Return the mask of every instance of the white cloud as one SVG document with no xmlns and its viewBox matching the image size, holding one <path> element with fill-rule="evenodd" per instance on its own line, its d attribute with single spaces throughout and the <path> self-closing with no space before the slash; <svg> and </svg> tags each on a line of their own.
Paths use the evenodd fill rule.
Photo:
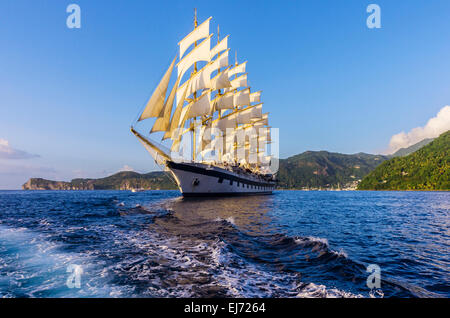
<svg viewBox="0 0 450 318">
<path fill-rule="evenodd" d="M 447 105 L 442 108 L 435 117 L 428 120 L 427 124 L 423 127 L 418 127 L 414 128 L 410 131 L 408 133 L 402 132 L 392 136 L 389 145 L 389 149 L 387 153 L 391 154 L 401 148 L 405 148 L 415 144 L 425 139 L 430 138 L 435 138 L 446 131 L 450 130 L 450 106 Z"/>
<path fill-rule="evenodd" d="M 27 159 L 39 157 L 39 155 L 32 154 L 25 152 L 26 151 L 16 149 L 10 146 L 8 141 L 4 139 L 0 138 L 0 159 Z"/>
<path fill-rule="evenodd" d="M 129 165 L 125 165 L 117 172 L 130 171 L 135 172 L 135 170 L 131 167 Z"/>
</svg>

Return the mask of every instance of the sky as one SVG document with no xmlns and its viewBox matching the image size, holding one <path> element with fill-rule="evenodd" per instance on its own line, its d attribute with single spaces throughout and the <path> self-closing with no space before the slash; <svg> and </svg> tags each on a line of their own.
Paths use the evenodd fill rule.
<svg viewBox="0 0 450 318">
<path fill-rule="evenodd" d="M 251 87 L 263 91 L 264 110 L 270 112 L 270 126 L 280 129 L 280 157 L 284 158 L 309 150 L 323 150 L 345 153 L 387 153 L 444 129 L 450 129 L 450 88 L 450 0 L 369 1 L 359 0 L 335 1 L 330 0 L 278 1 L 200 1 L 50 0 L 44 1 L 0 0 L 0 189 L 18 189 L 29 177 L 41 177 L 55 180 L 70 180 L 76 177 L 103 177 L 121 170 L 149 171 L 157 169 L 148 153 L 130 132 L 129 128 L 152 93 L 177 51 L 177 43 L 193 29 L 193 10 L 197 7 L 199 23 L 212 16 L 211 31 L 215 33 L 219 23 L 221 36 L 229 35 L 230 56 L 234 57 L 235 49 L 240 62 L 247 61 L 247 70 Z M 81 29 L 69 29 L 66 24 L 68 5 L 73 3 L 81 7 Z M 366 7 L 374 2 L 381 8 L 381 28 L 368 29 Z"/>
</svg>

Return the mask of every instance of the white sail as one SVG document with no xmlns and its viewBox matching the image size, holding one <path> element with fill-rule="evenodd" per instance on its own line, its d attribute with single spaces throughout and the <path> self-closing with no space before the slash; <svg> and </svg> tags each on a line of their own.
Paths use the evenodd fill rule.
<svg viewBox="0 0 450 318">
<path fill-rule="evenodd" d="M 191 118 L 210 114 L 211 110 L 210 93 L 206 92 L 201 96 L 194 102 L 192 104 L 187 115 L 187 119 Z"/>
<path fill-rule="evenodd" d="M 268 114 L 262 114 L 261 91 L 250 92 L 246 69 L 247 62 L 230 66 L 229 61 L 228 35 L 215 45 L 211 41 L 213 35 L 209 33 L 210 17 L 179 42 L 179 60 L 176 71 L 177 77 L 175 85 L 167 92 L 176 59 L 174 59 L 146 106 L 139 120 L 157 116 L 150 133 L 160 131 L 165 132 L 162 140 L 172 138 L 171 150 L 180 151 L 182 146 L 184 156 L 191 148 L 192 143 L 195 147 L 190 162 L 199 162 L 208 163 L 227 162 L 233 165 L 237 163 L 243 164 L 245 168 L 257 172 L 268 171 L 269 156 L 264 155 L 271 149 L 267 144 L 271 142 L 270 129 L 268 125 Z M 151 149 L 159 148 L 149 143 Z M 172 160 L 168 154 L 164 160 Z M 231 110 L 226 115 L 226 110 Z M 213 134 L 211 130 L 218 132 Z M 172 116 L 173 106 L 175 109 Z"/>
<path fill-rule="evenodd" d="M 202 126 L 206 129 L 202 129 L 200 133 L 200 139 L 202 147 L 201 147 L 200 151 L 200 155 L 204 156 L 209 152 L 215 150 L 219 150 L 222 149 L 222 137 L 220 136 L 220 132 L 214 129 L 213 129 L 211 125 L 204 125 L 206 126 Z M 220 148 L 216 149 L 216 147 Z"/>
<path fill-rule="evenodd" d="M 248 148 L 247 147 L 243 147 L 239 149 L 237 149 L 236 154 L 236 160 L 242 165 L 246 165 L 244 164 L 248 163 L 248 159 L 250 152 Z"/>
<path fill-rule="evenodd" d="M 190 85 L 182 85 L 178 91 L 176 96 L 180 96 L 184 93 L 187 97 L 199 90 L 209 88 L 211 87 L 210 71 L 208 67 L 206 65 L 204 68 L 191 77 L 189 84 Z"/>
<path fill-rule="evenodd" d="M 186 96 L 184 94 L 179 102 L 177 102 L 177 106 L 173 115 L 170 121 L 169 128 L 166 132 L 163 137 L 163 140 L 169 138 L 173 138 L 171 139 L 175 140 L 179 137 L 178 136 L 174 136 L 174 132 L 180 127 L 181 118 L 183 107 L 184 101 Z"/>
<path fill-rule="evenodd" d="M 272 156 L 268 155 L 266 155 L 263 153 L 258 153 L 258 163 L 263 166 L 267 166 L 271 164 L 270 163 Z"/>
<path fill-rule="evenodd" d="M 190 33 L 182 40 L 178 43 L 180 51 L 180 59 L 181 59 L 185 51 L 195 42 L 200 40 L 201 39 L 208 37 L 209 33 L 209 27 L 210 21 L 212 17 L 210 17 L 196 28 Z"/>
<path fill-rule="evenodd" d="M 188 91 L 186 92 L 186 96 L 188 96 L 197 91 L 202 89 L 211 88 L 210 71 L 207 69 L 203 70 L 205 71 L 200 72 L 191 78 L 191 83 L 190 83 Z"/>
<path fill-rule="evenodd" d="M 248 62 L 244 62 L 244 63 L 239 64 L 231 69 L 230 70 L 229 75 L 230 77 L 237 74 L 241 73 L 245 73 L 246 69 L 246 63 Z"/>
<path fill-rule="evenodd" d="M 258 129 L 258 135 L 264 140 L 269 141 L 270 139 L 270 128 L 268 127 L 262 127 Z"/>
<path fill-rule="evenodd" d="M 138 120 L 139 121 L 149 118 L 154 117 L 158 117 L 160 114 L 163 107 L 166 94 L 170 79 L 176 59 L 176 56 L 171 64 L 169 68 L 164 75 L 161 81 L 155 90 L 148 102 L 143 112 Z"/>
<path fill-rule="evenodd" d="M 235 140 L 236 134 L 230 133 L 232 134 L 227 134 L 225 138 L 224 154 L 229 154 L 234 152 L 235 148 Z M 234 157 L 234 153 L 233 155 L 232 153 L 230 157 Z"/>
<path fill-rule="evenodd" d="M 215 77 L 211 79 L 211 89 L 214 90 L 231 87 L 231 84 L 229 80 L 228 73 L 228 69 L 225 69 L 225 70 L 216 75 Z"/>
<path fill-rule="evenodd" d="M 210 74 L 220 68 L 223 68 L 228 66 L 228 63 L 229 49 L 227 49 L 226 52 L 222 53 L 219 57 L 210 63 L 208 70 Z"/>
<path fill-rule="evenodd" d="M 179 76 L 175 84 L 172 89 L 170 94 L 165 103 L 160 115 L 156 120 L 150 132 L 150 133 L 158 131 L 166 131 L 169 129 L 170 119 L 171 114 L 174 100 L 175 98 L 176 93 L 176 89 L 180 80 Z"/>
<path fill-rule="evenodd" d="M 195 63 L 201 61 L 205 61 L 210 62 L 210 45 L 211 35 L 210 35 L 190 52 L 180 61 L 179 61 L 177 65 L 178 75 L 182 77 L 185 72 Z"/>
<path fill-rule="evenodd" d="M 259 133 L 260 136 L 264 136 L 264 139 L 266 143 L 271 143 L 271 134 L 270 127 L 264 127 L 259 129 L 260 132 Z"/>
<path fill-rule="evenodd" d="M 247 109 L 238 113 L 237 119 L 237 123 L 240 124 L 248 124 L 252 123 L 251 118 L 252 120 L 252 109 Z"/>
<path fill-rule="evenodd" d="M 209 152 L 210 152 L 216 149 L 216 148 L 219 144 L 221 142 L 221 138 L 220 137 L 216 137 L 216 138 L 212 140 L 208 143 L 205 143 L 205 144 L 202 148 L 200 152 L 201 155 L 204 156 Z M 219 148 L 220 150 L 220 145 Z"/>
<path fill-rule="evenodd" d="M 222 54 L 218 58 L 204 66 L 204 67 L 191 77 L 189 85 L 187 81 L 180 86 L 177 91 L 176 95 L 177 104 L 180 100 L 181 97 L 185 92 L 187 97 L 193 93 L 201 89 L 205 89 L 213 87 L 211 83 L 211 73 L 220 68 L 227 67 L 228 65 L 228 50 Z M 229 82 L 220 77 L 220 83 L 215 86 L 222 86 L 229 87 L 227 83 Z"/>
<path fill-rule="evenodd" d="M 242 90 L 235 93 L 234 96 L 234 106 L 240 106 L 249 105 L 250 103 L 250 88 L 248 88 L 243 90 Z"/>
<path fill-rule="evenodd" d="M 264 125 L 269 125 L 268 120 L 268 113 L 266 113 L 262 115 L 262 120 L 260 122 Z"/>
<path fill-rule="evenodd" d="M 233 92 L 229 92 L 216 98 L 214 101 L 215 110 L 233 109 L 235 107 L 234 100 L 234 94 Z"/>
<path fill-rule="evenodd" d="M 258 92 L 251 93 L 250 96 L 250 102 L 252 103 L 256 102 L 260 102 L 261 92 L 262 91 L 258 91 Z"/>
<path fill-rule="evenodd" d="M 231 83 L 232 88 L 247 87 L 247 74 L 243 74 L 245 75 L 242 75 L 237 78 L 232 80 Z"/>
<path fill-rule="evenodd" d="M 259 133 L 260 129 L 264 127 L 264 122 L 263 124 L 260 120 L 259 122 L 256 122 L 252 124 L 253 129 L 254 128 L 257 133 L 258 135 Z"/>
<path fill-rule="evenodd" d="M 212 126 L 212 127 L 220 129 L 224 134 L 227 130 L 228 129 L 232 128 L 233 130 L 236 126 L 236 115 L 234 114 L 229 116 L 213 121 Z"/>
<path fill-rule="evenodd" d="M 192 93 L 198 90 L 203 89 L 210 88 L 212 87 L 211 80 L 211 73 L 220 68 L 227 67 L 228 65 L 228 51 L 224 52 L 221 56 L 214 60 L 209 63 L 196 74 L 191 78 L 191 83 L 186 94 L 188 97 Z"/>
<path fill-rule="evenodd" d="M 210 56 L 211 54 L 211 59 L 216 55 L 225 50 L 227 50 L 228 46 L 228 36 L 227 36 L 219 42 L 212 50 L 211 48 Z"/>
<path fill-rule="evenodd" d="M 260 105 L 257 105 L 251 108 L 252 109 L 252 113 L 251 115 L 252 119 L 257 119 L 262 118 L 262 104 L 258 104 Z"/>
<path fill-rule="evenodd" d="M 253 118 L 254 126 L 258 128 L 264 126 L 268 126 L 268 113 L 264 114 L 261 114 L 263 115 L 259 117 L 261 118 Z"/>
</svg>

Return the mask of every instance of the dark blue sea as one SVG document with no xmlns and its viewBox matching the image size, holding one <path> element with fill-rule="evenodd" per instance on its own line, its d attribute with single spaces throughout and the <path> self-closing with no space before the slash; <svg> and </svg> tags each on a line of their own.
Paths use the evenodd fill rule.
<svg viewBox="0 0 450 318">
<path fill-rule="evenodd" d="M 450 297 L 450 192 L 372 192 L 278 191 L 268 196 L 208 199 L 183 199 L 178 191 L 148 191 L 134 193 L 123 191 L 0 191 L 0 296 L 5 297 Z"/>
</svg>

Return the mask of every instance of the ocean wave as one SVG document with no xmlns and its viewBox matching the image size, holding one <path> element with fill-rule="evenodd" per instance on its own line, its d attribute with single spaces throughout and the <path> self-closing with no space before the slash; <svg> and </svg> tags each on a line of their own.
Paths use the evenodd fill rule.
<svg viewBox="0 0 450 318">
<path fill-rule="evenodd" d="M 302 298 L 361 298 L 364 296 L 360 294 L 354 294 L 350 292 L 343 291 L 335 288 L 328 288 L 324 285 L 319 285 L 312 283 L 302 284 L 299 287 L 301 291 L 297 295 L 297 297 Z"/>
<path fill-rule="evenodd" d="M 16 228 L 0 225 L 0 260 L 1 273 L 0 278 L 0 297 L 110 297 L 112 293 L 117 293 L 118 287 L 105 284 L 97 279 L 98 270 L 95 259 L 78 253 L 69 253 L 63 252 L 63 245 L 49 240 L 44 234 L 31 231 L 26 228 Z M 82 266 L 84 275 L 82 277 L 83 289 L 71 288 L 65 286 L 69 275 L 67 271 L 69 265 L 77 265 Z"/>
<path fill-rule="evenodd" d="M 312 233 L 324 233 L 319 230 L 304 230 L 309 234 L 301 235 L 301 227 L 296 227 L 297 218 L 285 225 L 273 219 L 282 215 L 266 212 L 257 199 L 233 200 L 186 201 L 173 195 L 151 197 L 140 194 L 97 192 L 80 194 L 79 193 L 57 193 L 58 201 L 50 194 L 33 194 L 29 202 L 17 199 L 18 210 L 8 209 L 1 217 L 0 234 L 0 295 L 8 297 L 362 297 L 428 295 L 414 285 L 405 285 L 390 279 L 388 270 L 382 272 L 381 290 L 370 291 L 366 284 L 368 274 L 360 256 L 348 243 L 345 251 L 336 244 L 336 237 L 330 234 L 325 237 L 313 236 Z M 67 268 L 71 264 L 81 265 L 84 270 L 81 289 L 70 289 L 66 286 Z M 403 269 L 391 262 L 402 257 L 392 258 L 383 265 Z M 36 204 L 33 196 L 46 198 Z M 445 282 L 436 287 L 445 291 Z M 408 267 L 415 267 L 418 263 L 407 263 Z"/>
</svg>

